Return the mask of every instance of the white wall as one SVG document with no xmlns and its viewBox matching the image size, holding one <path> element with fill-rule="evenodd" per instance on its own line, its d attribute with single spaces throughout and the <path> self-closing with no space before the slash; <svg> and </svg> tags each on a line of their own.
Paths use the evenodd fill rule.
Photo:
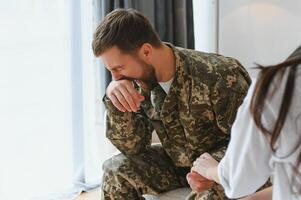
<svg viewBox="0 0 301 200">
<path fill-rule="evenodd" d="M 285 1 L 281 0 L 243 0 L 245 1 L 230 0 L 226 1 L 220 1 L 219 18 L 219 53 L 234 57 L 241 61 L 244 66 L 248 67 L 255 67 L 254 62 L 262 64 L 275 64 L 286 58 L 297 46 L 301 44 L 301 0 L 289 0 Z M 250 72 L 254 77 L 255 73 Z"/>
<path fill-rule="evenodd" d="M 200 51 L 209 52 L 216 52 L 217 50 L 217 22 L 217 0 L 193 0 L 194 25 L 195 39 L 195 49 Z"/>
</svg>

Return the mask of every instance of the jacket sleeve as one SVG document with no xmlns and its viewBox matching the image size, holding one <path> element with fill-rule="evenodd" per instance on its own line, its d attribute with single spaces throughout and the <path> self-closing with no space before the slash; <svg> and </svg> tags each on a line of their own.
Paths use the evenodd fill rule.
<svg viewBox="0 0 301 200">
<path fill-rule="evenodd" d="M 251 80 L 247 72 L 244 68 L 239 62 L 232 58 L 227 58 L 221 61 L 219 68 L 217 66 L 215 71 L 216 75 L 216 80 L 211 89 L 211 100 L 213 109 L 218 127 L 226 134 L 230 134 L 231 127 L 235 119 L 237 111 L 239 107 L 242 103 L 248 91 L 249 87 L 251 83 Z"/>
<path fill-rule="evenodd" d="M 120 112 L 112 103 L 106 96 L 103 99 L 107 111 L 106 116 L 106 136 L 112 143 L 116 147 L 123 153 L 127 155 L 132 154 L 136 154 L 142 151 L 151 144 L 151 140 L 153 128 L 151 123 L 145 114 L 141 111 L 135 112 L 137 113 L 131 112 Z"/>
</svg>

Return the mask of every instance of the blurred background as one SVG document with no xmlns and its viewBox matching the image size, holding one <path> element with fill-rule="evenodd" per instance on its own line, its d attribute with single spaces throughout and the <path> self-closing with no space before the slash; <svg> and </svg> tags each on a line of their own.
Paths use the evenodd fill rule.
<svg viewBox="0 0 301 200">
<path fill-rule="evenodd" d="M 210 0 L 17 0 L 0 0 L 0 199 L 11 200 L 36 199 L 74 199 L 80 192 L 98 187 L 101 180 L 101 164 L 116 151 L 105 138 L 104 111 L 102 100 L 106 86 L 110 81 L 110 76 L 102 65 L 101 61 L 93 56 L 91 46 L 93 31 L 101 19 L 109 12 L 118 7 L 134 8 L 142 12 L 149 18 L 163 40 L 182 47 L 234 57 L 247 67 L 251 75 L 256 79 L 256 71 L 252 70 L 254 63 L 267 64 L 274 64 L 283 60 L 301 43 L 301 1 L 297 0 L 284 1 L 280 0 L 250 0 L 240 1 L 230 0 L 224 1 Z"/>
</svg>

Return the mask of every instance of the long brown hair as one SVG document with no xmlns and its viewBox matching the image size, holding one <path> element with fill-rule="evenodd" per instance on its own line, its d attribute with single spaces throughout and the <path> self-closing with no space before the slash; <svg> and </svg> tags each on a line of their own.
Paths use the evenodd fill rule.
<svg viewBox="0 0 301 200">
<path fill-rule="evenodd" d="M 268 66 L 264 67 L 260 65 L 257 66 L 261 71 L 258 79 L 256 83 L 255 88 L 251 102 L 250 109 L 254 119 L 256 125 L 270 141 L 270 146 L 274 154 L 276 150 L 275 146 L 276 142 L 280 135 L 284 124 L 286 119 L 286 117 L 291 105 L 295 84 L 297 66 L 301 63 L 301 46 L 295 50 L 291 56 L 283 62 L 276 65 Z M 283 80 L 283 76 L 286 70 L 289 70 L 287 80 L 285 86 L 285 90 L 282 99 L 281 105 L 277 119 L 273 127 L 264 127 L 262 120 L 262 116 L 266 99 L 270 98 L 269 93 L 271 84 L 275 81 L 274 78 L 279 75 L 279 81 L 275 84 L 280 84 Z M 296 165 L 293 170 L 297 173 L 301 162 L 301 151 L 298 156 L 298 160 Z M 300 138 L 297 144 L 292 153 L 301 145 L 301 132 L 300 134 Z M 298 189 L 297 193 L 301 193 L 301 187 L 299 184 Z M 273 92 L 270 94 L 273 95 Z"/>
</svg>

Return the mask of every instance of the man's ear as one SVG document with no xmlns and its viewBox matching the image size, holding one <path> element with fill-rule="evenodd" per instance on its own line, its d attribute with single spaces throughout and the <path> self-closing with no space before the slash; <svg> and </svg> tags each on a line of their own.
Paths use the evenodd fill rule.
<svg viewBox="0 0 301 200">
<path fill-rule="evenodd" d="M 139 52 L 139 57 L 145 61 L 149 63 L 151 60 L 153 53 L 153 47 L 152 45 L 148 43 L 145 43 L 140 47 Z"/>
</svg>

